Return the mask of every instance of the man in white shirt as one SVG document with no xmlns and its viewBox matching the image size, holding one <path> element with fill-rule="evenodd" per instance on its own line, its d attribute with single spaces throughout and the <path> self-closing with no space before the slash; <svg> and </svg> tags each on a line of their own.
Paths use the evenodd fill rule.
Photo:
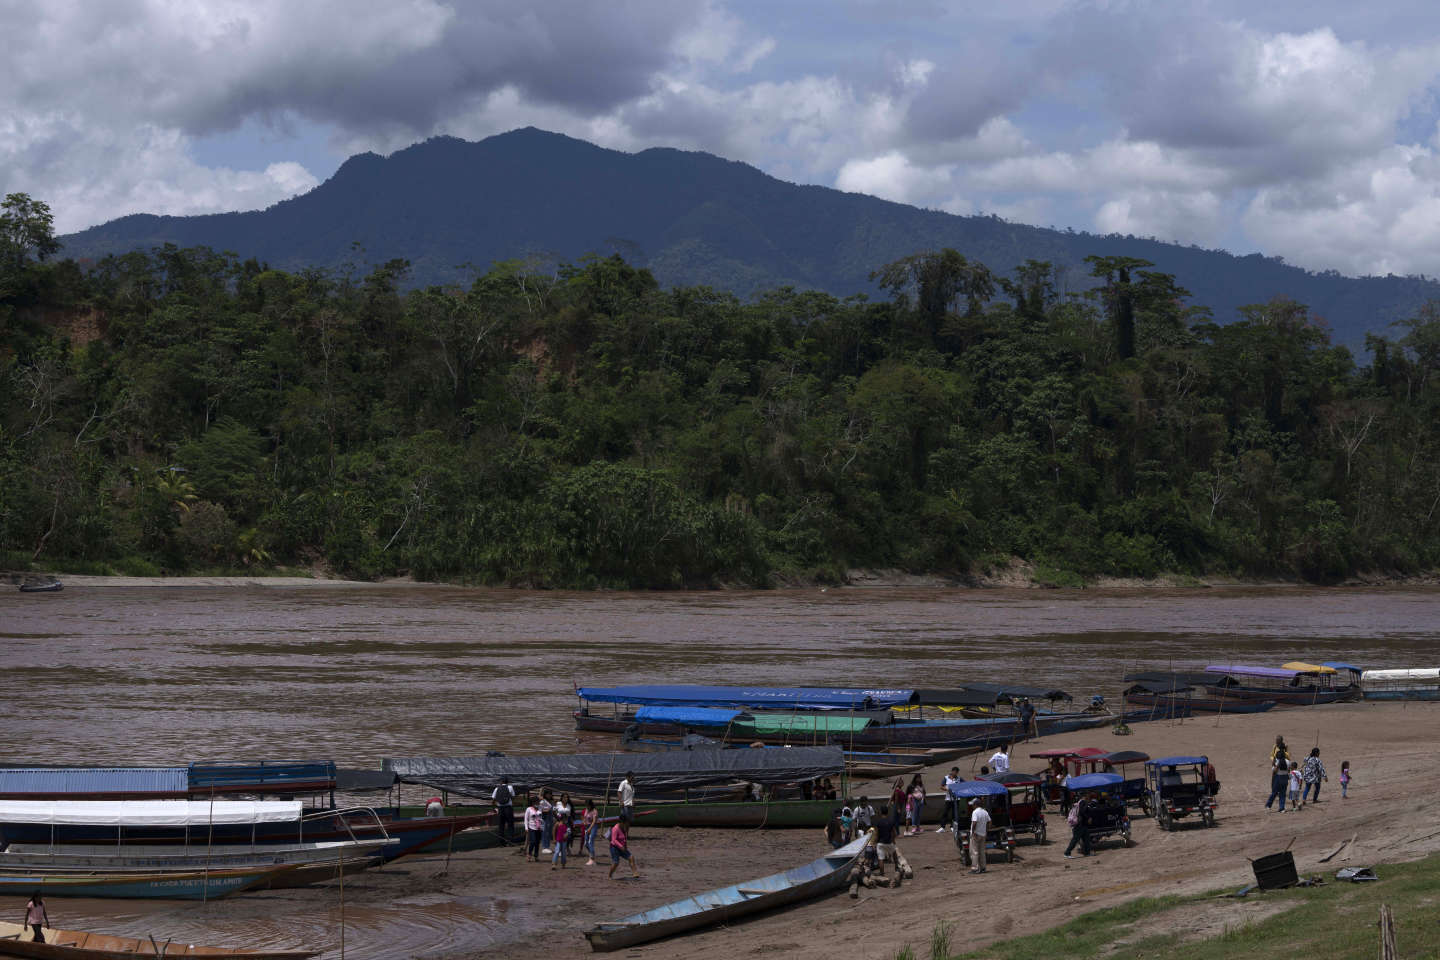
<svg viewBox="0 0 1440 960">
<path fill-rule="evenodd" d="M 1006 746 L 1003 745 L 998 747 L 996 752 L 991 756 L 989 765 L 994 773 L 1004 773 L 1009 771 L 1009 760 Z"/>
<path fill-rule="evenodd" d="M 970 837 L 970 846 L 975 866 L 970 870 L 970 874 L 983 874 L 986 870 L 986 844 L 991 817 L 988 811 L 982 806 L 979 798 L 971 798 Z"/>
<path fill-rule="evenodd" d="M 634 774 L 627 772 L 618 789 L 618 793 L 621 810 L 621 818 L 628 824 L 633 823 L 634 803 Z"/>
<path fill-rule="evenodd" d="M 875 816 L 875 812 L 867 797 L 861 797 L 859 802 L 854 811 L 857 833 L 868 831 L 872 825 Z"/>
</svg>

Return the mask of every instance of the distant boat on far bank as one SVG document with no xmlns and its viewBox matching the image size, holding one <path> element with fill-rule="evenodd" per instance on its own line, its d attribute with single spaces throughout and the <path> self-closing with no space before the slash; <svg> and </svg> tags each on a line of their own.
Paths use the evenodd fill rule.
<svg viewBox="0 0 1440 960">
<path fill-rule="evenodd" d="M 57 579 L 46 582 L 24 582 L 19 585 L 20 592 L 29 593 L 51 593 L 63 591 L 63 584 Z"/>
</svg>

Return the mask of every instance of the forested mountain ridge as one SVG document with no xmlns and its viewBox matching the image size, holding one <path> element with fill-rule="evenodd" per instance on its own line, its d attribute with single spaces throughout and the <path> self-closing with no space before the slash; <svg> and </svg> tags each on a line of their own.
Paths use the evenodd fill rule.
<svg viewBox="0 0 1440 960">
<path fill-rule="evenodd" d="M 1088 264 L 1099 286 L 1090 297 L 1061 297 L 1052 265 L 1031 260 L 1007 276 L 945 248 L 877 265 L 878 299 L 776 288 L 746 301 L 708 287 L 661 287 L 650 272 L 612 256 L 536 273 L 511 260 L 461 286 L 406 289 L 402 259 L 360 276 L 281 271 L 198 247 L 106 258 L 87 271 L 55 255 L 45 205 L 12 195 L 0 220 L 0 566 L 149 573 L 319 564 L 342 574 L 561 587 L 677 587 L 837 578 L 854 566 L 961 575 L 1024 558 L 1055 583 L 1166 572 L 1338 579 L 1358 571 L 1421 572 L 1440 567 L 1440 308 L 1428 303 L 1386 337 L 1371 337 L 1363 366 L 1297 303 L 1282 298 L 1248 306 L 1233 324 L 1211 323 L 1174 277 L 1131 258 L 1097 257 Z"/>
<path fill-rule="evenodd" d="M 170 244 L 228 250 L 290 272 L 313 268 L 360 273 L 396 257 L 412 262 L 407 284 L 465 283 L 497 261 L 530 257 L 549 263 L 617 253 L 669 286 L 708 285 L 743 297 L 785 285 L 843 295 L 876 291 L 868 276 L 875 266 L 920 250 L 951 248 L 1004 274 L 1032 259 L 1056 264 L 1061 290 L 1079 291 L 1090 283 L 1084 256 L 1137 256 L 1178 277 L 1224 323 L 1238 318 L 1238 307 L 1283 295 L 1304 304 L 1331 327 L 1335 341 L 1359 348 L 1367 332 L 1381 332 L 1440 294 L 1435 282 L 1413 277 L 1346 278 L 1334 273 L 1315 274 L 1258 255 L 1240 256 L 1138 238 L 1055 231 L 982 216 L 956 216 L 820 187 L 787 184 L 746 165 L 705 154 L 657 148 L 629 155 L 529 127 L 476 142 L 439 137 L 383 158 L 371 153 L 353 156 L 321 187 L 262 211 L 186 217 L 129 216 L 62 238 L 66 256 L 84 260 Z"/>
</svg>

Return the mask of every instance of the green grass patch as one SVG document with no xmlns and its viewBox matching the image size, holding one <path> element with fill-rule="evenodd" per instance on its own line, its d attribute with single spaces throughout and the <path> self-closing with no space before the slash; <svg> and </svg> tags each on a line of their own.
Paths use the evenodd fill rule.
<svg viewBox="0 0 1440 960">
<path fill-rule="evenodd" d="M 1070 570 L 1052 566 L 1044 563 L 1037 563 L 1034 567 L 1032 573 L 1032 579 L 1042 587 L 1066 589 L 1083 589 L 1086 585 L 1086 580 L 1080 574 Z"/>
<path fill-rule="evenodd" d="M 1049 960 L 1089 960 L 1093 958 L 1187 960 L 1273 960 L 1277 957 L 1323 957 L 1327 960 L 1371 959 L 1379 954 L 1379 906 L 1387 903 L 1395 914 L 1397 942 L 1401 957 L 1440 957 L 1440 925 L 1434 921 L 1440 902 L 1440 854 L 1419 861 L 1375 867 L 1379 882 L 1353 884 L 1334 880 L 1332 871 L 1324 872 L 1325 886 L 1250 894 L 1266 903 L 1283 906 L 1279 912 L 1251 921 L 1240 906 L 1247 901 L 1215 899 L 1215 893 L 1189 897 L 1144 898 L 1089 913 L 1049 931 L 1004 941 L 950 960 L 1025 960 L 1039 956 Z M 1196 910 L 1205 909 L 1209 923 L 1223 925 L 1223 934 L 1193 940 Z M 1135 935 L 1135 924 L 1144 922 L 1145 936 Z M 1233 926 L 1224 914 L 1233 907 Z"/>
</svg>

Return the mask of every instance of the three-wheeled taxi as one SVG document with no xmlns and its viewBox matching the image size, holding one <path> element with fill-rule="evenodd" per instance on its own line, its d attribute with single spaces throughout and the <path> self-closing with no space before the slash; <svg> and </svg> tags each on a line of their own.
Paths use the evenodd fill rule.
<svg viewBox="0 0 1440 960">
<path fill-rule="evenodd" d="M 1091 800 L 1088 811 L 1083 817 L 1081 825 L 1088 835 L 1089 843 L 1092 849 L 1098 841 L 1114 836 L 1119 836 L 1124 846 L 1131 846 L 1131 824 L 1124 798 L 1120 793 L 1125 779 L 1119 774 L 1101 772 L 1071 776 L 1065 784 L 1069 803 L 1077 803 L 1083 794 Z"/>
<path fill-rule="evenodd" d="M 1146 761 L 1146 769 L 1150 808 L 1160 827 L 1168 831 L 1175 830 L 1175 820 L 1198 814 L 1206 827 L 1214 827 L 1217 802 L 1215 798 L 1219 785 L 1211 774 L 1213 770 L 1206 756 L 1173 756 Z"/>
<path fill-rule="evenodd" d="M 1006 786 L 995 782 L 979 779 L 952 783 L 949 788 L 950 795 L 958 800 L 959 813 L 954 828 L 954 840 L 966 867 L 971 865 L 969 817 L 970 813 L 969 801 L 973 798 L 979 798 L 982 804 L 990 814 L 991 820 L 987 834 L 987 844 L 1005 852 L 1006 862 L 1012 862 L 1015 843 L 1015 832 L 1010 823 L 1010 793 Z"/>
<path fill-rule="evenodd" d="M 1033 759 L 1047 760 L 1047 770 L 1041 775 L 1044 781 L 1044 795 L 1049 802 L 1058 804 L 1062 813 L 1068 811 L 1068 798 L 1061 784 L 1067 777 L 1099 771 L 1099 762 L 1096 758 L 1106 755 L 1107 751 L 1092 746 L 1073 749 L 1050 749 L 1028 754 Z"/>
<path fill-rule="evenodd" d="M 1016 837 L 1027 834 L 1033 836 L 1038 845 L 1046 842 L 1046 824 L 1044 814 L 1045 799 L 1043 793 L 1044 782 L 1041 776 L 1011 771 L 1002 773 L 990 774 L 978 779 L 1000 784 L 1006 787 L 1010 794 L 1008 805 L 1009 825 Z"/>
<path fill-rule="evenodd" d="M 1145 815 L 1149 816 L 1148 787 L 1143 766 L 1137 771 L 1138 776 L 1132 777 L 1127 776 L 1126 766 L 1142 765 L 1150 759 L 1149 755 L 1139 751 L 1127 750 L 1109 753 L 1097 758 L 1105 766 L 1105 772 L 1118 772 L 1124 779 L 1120 789 L 1120 793 L 1128 807 L 1138 807 Z"/>
</svg>

